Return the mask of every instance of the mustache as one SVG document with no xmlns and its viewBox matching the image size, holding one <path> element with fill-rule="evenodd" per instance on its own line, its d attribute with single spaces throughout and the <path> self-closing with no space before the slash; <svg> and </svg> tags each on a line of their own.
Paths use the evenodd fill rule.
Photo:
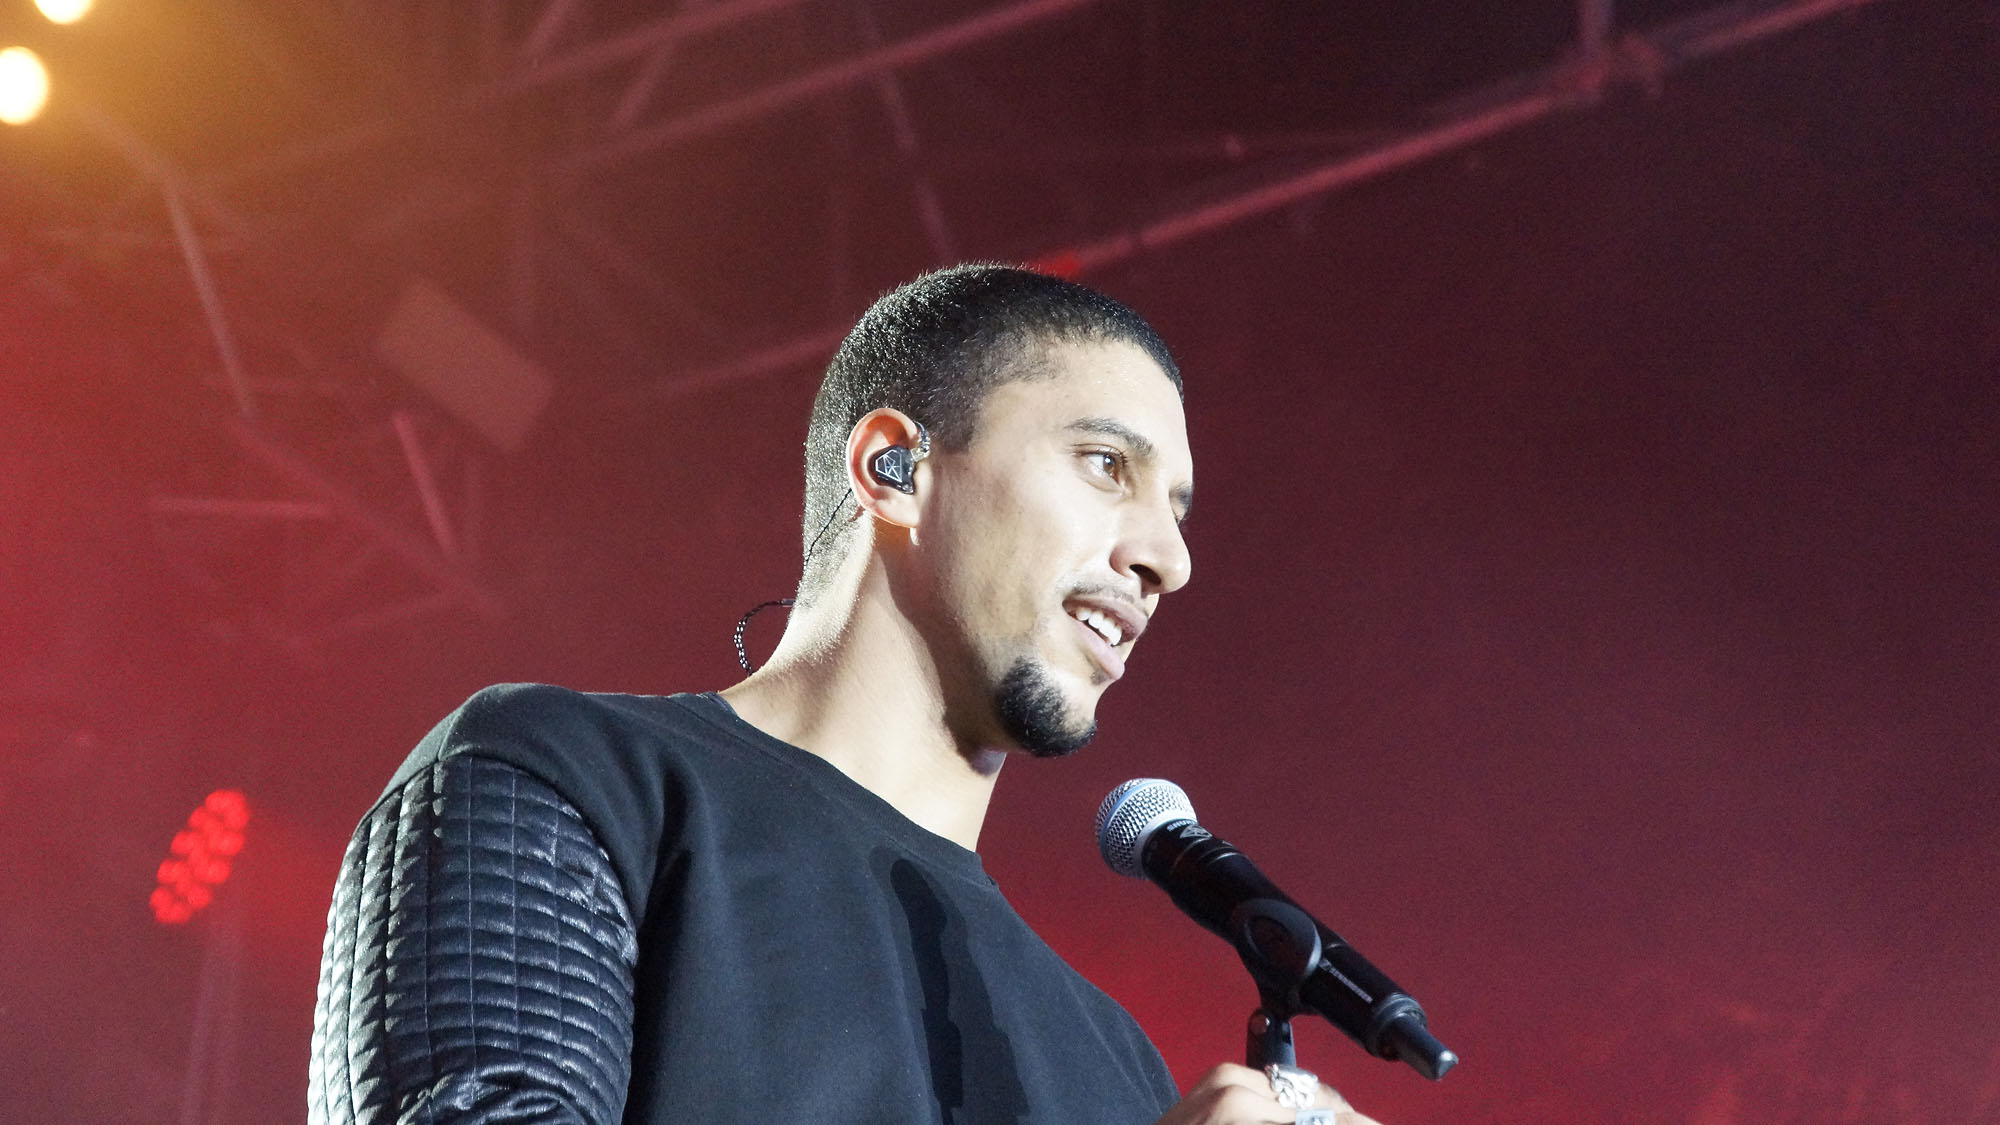
<svg viewBox="0 0 2000 1125">
<path fill-rule="evenodd" d="M 1074 585 L 1064 596 L 1064 600 L 1083 598 L 1097 598 L 1124 603 L 1143 618 L 1147 616 L 1143 601 L 1127 587 L 1115 584 L 1099 582 Z"/>
</svg>

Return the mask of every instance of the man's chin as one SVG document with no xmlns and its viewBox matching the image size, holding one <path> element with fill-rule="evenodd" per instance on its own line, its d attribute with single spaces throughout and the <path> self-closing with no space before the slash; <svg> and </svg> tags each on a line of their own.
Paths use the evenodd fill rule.
<svg viewBox="0 0 2000 1125">
<path fill-rule="evenodd" d="M 1097 730 L 1094 715 L 1094 692 L 1088 703 L 1078 704 L 1064 691 L 1057 678 L 1043 666 L 1025 658 L 1015 662 L 996 689 L 996 712 L 1003 729 L 1014 746 L 1037 758 L 1059 758 L 1074 753 L 1090 742 Z"/>
</svg>

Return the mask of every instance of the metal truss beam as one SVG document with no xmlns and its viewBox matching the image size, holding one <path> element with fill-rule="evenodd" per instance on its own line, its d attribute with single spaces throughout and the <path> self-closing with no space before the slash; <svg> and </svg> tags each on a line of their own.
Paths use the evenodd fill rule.
<svg viewBox="0 0 2000 1125">
<path fill-rule="evenodd" d="M 176 179 L 167 179 L 163 194 L 174 232 L 194 285 L 239 411 L 247 419 L 256 420 L 260 414 L 251 392 L 248 374 L 243 364 L 202 244 L 182 200 Z"/>
<path fill-rule="evenodd" d="M 557 29 L 542 30 L 549 20 L 566 14 L 555 0 L 524 46 L 517 71 L 505 77 L 461 90 L 443 99 L 437 113 L 445 117 L 480 110 L 667 50 L 684 42 L 759 17 L 773 14 L 801 5 L 806 0 L 740 0 L 684 10 L 652 20 L 615 35 L 551 55 L 536 54 L 535 46 L 551 46 Z M 248 159 L 204 178 L 205 183 L 219 184 L 292 171 L 320 161 L 345 155 L 436 124 L 437 118 L 403 114 L 376 120 Z"/>
<path fill-rule="evenodd" d="M 448 594 L 489 619 L 503 619 L 509 614 L 503 601 L 457 562 L 456 558 L 434 547 L 383 516 L 266 432 L 240 419 L 230 419 L 228 431 L 244 452 L 291 482 L 312 498 L 366 533 L 373 540 Z M 427 509 L 436 502 L 434 483 L 426 500 Z"/>
<path fill-rule="evenodd" d="M 532 92 L 557 83 L 576 79 L 669 46 L 752 19 L 798 6 L 805 0 L 737 0 L 704 7 L 689 7 L 601 41 L 580 46 L 564 54 L 531 65 L 521 73 L 466 95 L 475 101 L 509 97 Z"/>
<path fill-rule="evenodd" d="M 242 222 L 207 194 L 191 185 L 189 175 L 110 116 L 86 106 L 73 109 L 87 127 L 113 145 L 163 196 L 176 247 L 188 271 L 236 408 L 226 428 L 244 454 L 274 471 L 310 497 L 304 500 L 251 500 L 221 497 L 155 496 L 149 506 L 154 517 L 295 523 L 339 519 L 371 541 L 369 554 L 386 551 L 436 588 L 406 604 L 362 611 L 346 620 L 305 634 L 292 633 L 262 606 L 231 598 L 247 625 L 301 655 L 319 640 L 371 628 L 452 603 L 464 604 L 489 619 L 505 618 L 508 607 L 464 565 L 461 548 L 471 529 L 454 526 L 430 459 L 408 411 L 394 411 L 390 421 L 435 546 L 408 531 L 279 440 L 263 424 L 264 413 L 253 392 L 258 383 L 245 362 L 192 211 L 197 208 L 216 225 L 240 231 Z M 226 596 L 220 581 L 192 565 L 182 568 L 186 576 Z"/>
<path fill-rule="evenodd" d="M 581 4 L 581 0 L 547 0 L 540 15 L 519 50 L 520 57 L 532 65 L 543 59 L 547 52 Z"/>
<path fill-rule="evenodd" d="M 1735 3 L 1605 43 L 1611 35 L 1608 10 L 1584 13 L 1582 56 L 1499 84 L 1484 94 L 1455 102 L 1462 107 L 1441 123 L 1283 177 L 1081 245 L 1056 249 L 1034 260 L 1044 268 L 1064 274 L 1086 274 L 1405 168 L 1539 121 L 1559 111 L 1590 107 L 1611 87 L 1625 84 L 1655 89 L 1665 73 L 1687 63 L 1733 50 L 1841 13 L 1868 6 L 1879 0 L 1784 0 L 1774 3 Z M 825 327 L 729 361 L 657 380 L 644 393 L 669 399 L 825 360 L 845 335 L 845 327 Z"/>
<path fill-rule="evenodd" d="M 954 260 L 959 257 L 940 198 L 931 179 L 922 168 L 921 142 L 900 76 L 893 69 L 884 69 L 871 76 L 877 95 L 892 125 L 897 148 L 910 177 L 920 219 L 929 241 L 933 258 L 942 261 Z M 856 5 L 857 18 L 866 44 L 872 49 L 880 48 L 881 37 L 868 0 L 861 0 Z"/>
<path fill-rule="evenodd" d="M 790 78 L 723 102 L 719 102 L 569 154 L 558 161 L 555 169 L 563 174 L 590 171 L 696 137 L 708 135 L 786 107 L 954 52 L 1101 2 L 1097 0 L 1025 0 Z"/>
<path fill-rule="evenodd" d="M 804 0 L 740 0 L 667 16 L 604 40 L 542 60 L 530 60 L 514 74 L 446 97 L 437 115 L 383 119 L 251 159 L 202 178 L 210 186 L 289 171 L 366 148 L 403 134 L 434 126 L 439 119 L 484 108 L 638 58 L 663 61 L 664 52 L 693 37 L 799 5 Z M 597 168 L 697 136 L 711 134 L 770 112 L 986 41 L 1098 3 L 1103 0 L 1019 0 L 889 46 L 807 72 L 661 122 L 619 134 L 556 160 L 557 172 L 574 172 Z M 623 106 L 613 114 L 614 125 L 629 121 L 635 110 Z M 639 90 L 651 83 L 642 72 Z"/>
</svg>

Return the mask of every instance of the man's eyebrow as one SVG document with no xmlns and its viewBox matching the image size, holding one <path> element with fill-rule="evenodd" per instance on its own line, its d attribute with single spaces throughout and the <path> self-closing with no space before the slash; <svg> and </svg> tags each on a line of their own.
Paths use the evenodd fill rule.
<svg viewBox="0 0 2000 1125">
<path fill-rule="evenodd" d="M 1151 462 L 1157 459 L 1157 449 L 1149 439 L 1116 419 L 1103 417 L 1084 417 L 1069 423 L 1064 429 L 1076 432 L 1097 434 L 1118 439 L 1127 446 L 1134 457 L 1142 461 Z M 1181 507 L 1177 523 L 1184 526 L 1192 512 L 1193 490 L 1190 484 L 1172 491 L 1172 499 Z"/>
<path fill-rule="evenodd" d="M 1072 431 L 1097 434 L 1117 438 L 1127 445 L 1134 456 L 1150 462 L 1156 458 L 1157 449 L 1149 439 L 1116 419 L 1101 417 L 1084 417 L 1069 423 L 1066 429 Z"/>
</svg>

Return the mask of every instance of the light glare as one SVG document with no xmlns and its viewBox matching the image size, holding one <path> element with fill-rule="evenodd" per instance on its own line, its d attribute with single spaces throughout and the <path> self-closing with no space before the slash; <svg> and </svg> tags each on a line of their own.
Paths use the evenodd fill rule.
<svg viewBox="0 0 2000 1125">
<path fill-rule="evenodd" d="M 93 0 L 36 0 L 37 6 L 48 19 L 57 24 L 67 24 L 75 22 L 90 10 Z"/>
<path fill-rule="evenodd" d="M 0 51 L 0 122 L 12 125 L 25 124 L 39 115 L 47 101 L 49 89 L 48 75 L 41 61 L 33 52 L 21 47 L 11 47 Z"/>
</svg>

